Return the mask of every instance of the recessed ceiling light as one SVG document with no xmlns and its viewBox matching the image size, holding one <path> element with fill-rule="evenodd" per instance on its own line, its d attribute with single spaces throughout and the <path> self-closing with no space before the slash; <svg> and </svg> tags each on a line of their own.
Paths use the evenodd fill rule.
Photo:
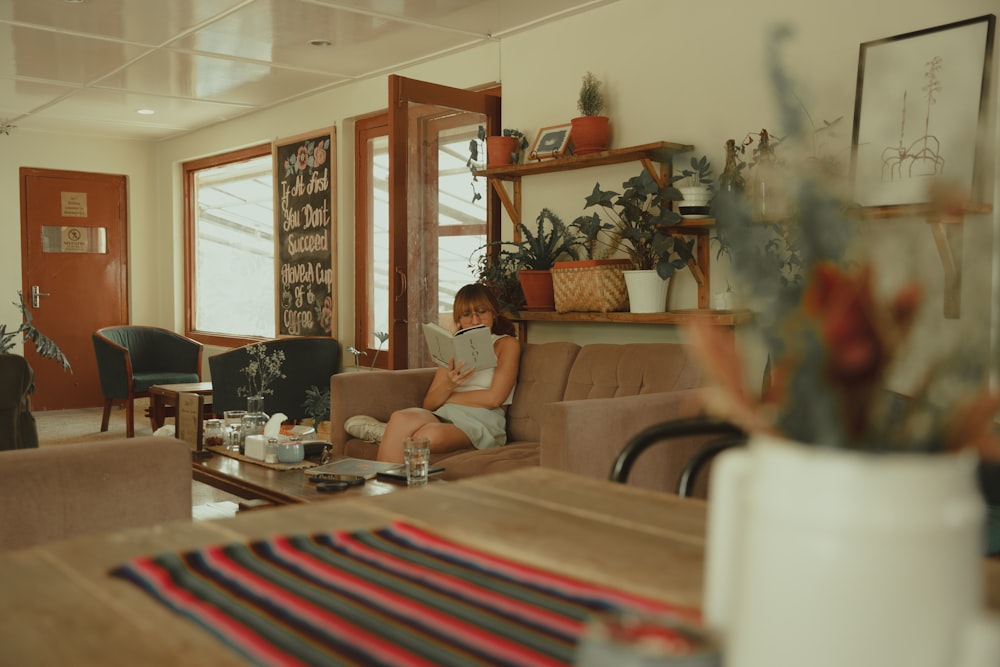
<svg viewBox="0 0 1000 667">
<path fill-rule="evenodd" d="M 326 47 L 331 46 L 332 42 L 327 39 L 313 39 L 308 42 L 311 46 Z"/>
<path fill-rule="evenodd" d="M 80 4 L 86 1 L 84 0 L 65 0 L 63 1 L 69 4 Z"/>
<path fill-rule="evenodd" d="M 136 109 L 136 113 L 142 115 L 151 115 L 155 114 L 155 110 L 146 108 Z"/>
</svg>

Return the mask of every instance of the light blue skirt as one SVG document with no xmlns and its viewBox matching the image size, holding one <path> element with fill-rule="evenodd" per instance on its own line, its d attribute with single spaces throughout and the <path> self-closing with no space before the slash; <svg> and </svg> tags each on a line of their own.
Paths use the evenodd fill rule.
<svg viewBox="0 0 1000 667">
<path fill-rule="evenodd" d="M 502 446 L 507 442 L 506 429 L 506 412 L 501 408 L 489 409 L 472 407 L 449 403 L 446 403 L 432 413 L 445 423 L 451 423 L 468 436 L 475 449 L 485 449 Z"/>
</svg>

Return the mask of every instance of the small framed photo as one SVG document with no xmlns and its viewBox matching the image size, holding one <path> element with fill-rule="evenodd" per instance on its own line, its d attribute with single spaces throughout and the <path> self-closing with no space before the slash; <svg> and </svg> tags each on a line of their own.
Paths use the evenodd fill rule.
<svg viewBox="0 0 1000 667">
<path fill-rule="evenodd" d="M 571 124 L 541 128 L 529 152 L 529 158 L 536 160 L 540 160 L 556 158 L 572 153 L 571 134 Z"/>
</svg>

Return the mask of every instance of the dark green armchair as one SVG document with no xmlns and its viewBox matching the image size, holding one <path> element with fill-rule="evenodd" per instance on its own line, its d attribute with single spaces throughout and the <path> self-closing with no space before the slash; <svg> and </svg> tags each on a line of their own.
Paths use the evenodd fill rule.
<svg viewBox="0 0 1000 667">
<path fill-rule="evenodd" d="M 33 389 L 33 371 L 23 356 L 12 354 L 0 354 L 0 430 L 0 450 L 38 448 L 38 440 L 35 420 L 30 411 L 30 393 Z"/>
<path fill-rule="evenodd" d="M 102 328 L 92 335 L 100 382 L 105 401 L 101 428 L 102 432 L 108 430 L 111 406 L 116 401 L 126 401 L 126 437 L 134 437 L 134 402 L 136 398 L 149 397 L 149 388 L 155 385 L 200 382 L 203 344 L 163 328 L 147 326 L 127 325 Z"/>
<path fill-rule="evenodd" d="M 264 411 L 269 414 L 283 413 L 291 420 L 300 420 L 308 416 L 303 406 L 306 390 L 315 385 L 320 391 L 329 389 L 331 376 L 340 372 L 342 355 L 340 343 L 336 338 L 307 336 L 272 339 L 261 342 L 268 357 L 279 350 L 283 352 L 285 357 L 281 370 L 285 377 L 274 380 L 269 387 L 270 393 L 264 394 Z M 227 410 L 246 410 L 246 391 L 248 379 L 244 371 L 251 359 L 247 349 L 251 346 L 243 346 L 208 358 L 213 390 L 213 411 L 220 414 Z"/>
</svg>

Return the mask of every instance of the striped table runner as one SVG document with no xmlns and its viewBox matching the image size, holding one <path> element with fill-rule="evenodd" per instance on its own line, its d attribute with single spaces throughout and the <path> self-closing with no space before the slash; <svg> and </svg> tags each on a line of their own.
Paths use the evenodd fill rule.
<svg viewBox="0 0 1000 667">
<path fill-rule="evenodd" d="M 662 615 L 690 624 L 700 621 L 697 612 L 526 566 L 454 543 L 406 523 L 397 522 L 376 530 L 284 536 L 137 559 L 114 569 L 111 574 L 131 580 L 173 610 L 205 628 L 251 662 L 260 665 L 570 665 L 588 617 L 596 612 L 620 609 Z"/>
</svg>

